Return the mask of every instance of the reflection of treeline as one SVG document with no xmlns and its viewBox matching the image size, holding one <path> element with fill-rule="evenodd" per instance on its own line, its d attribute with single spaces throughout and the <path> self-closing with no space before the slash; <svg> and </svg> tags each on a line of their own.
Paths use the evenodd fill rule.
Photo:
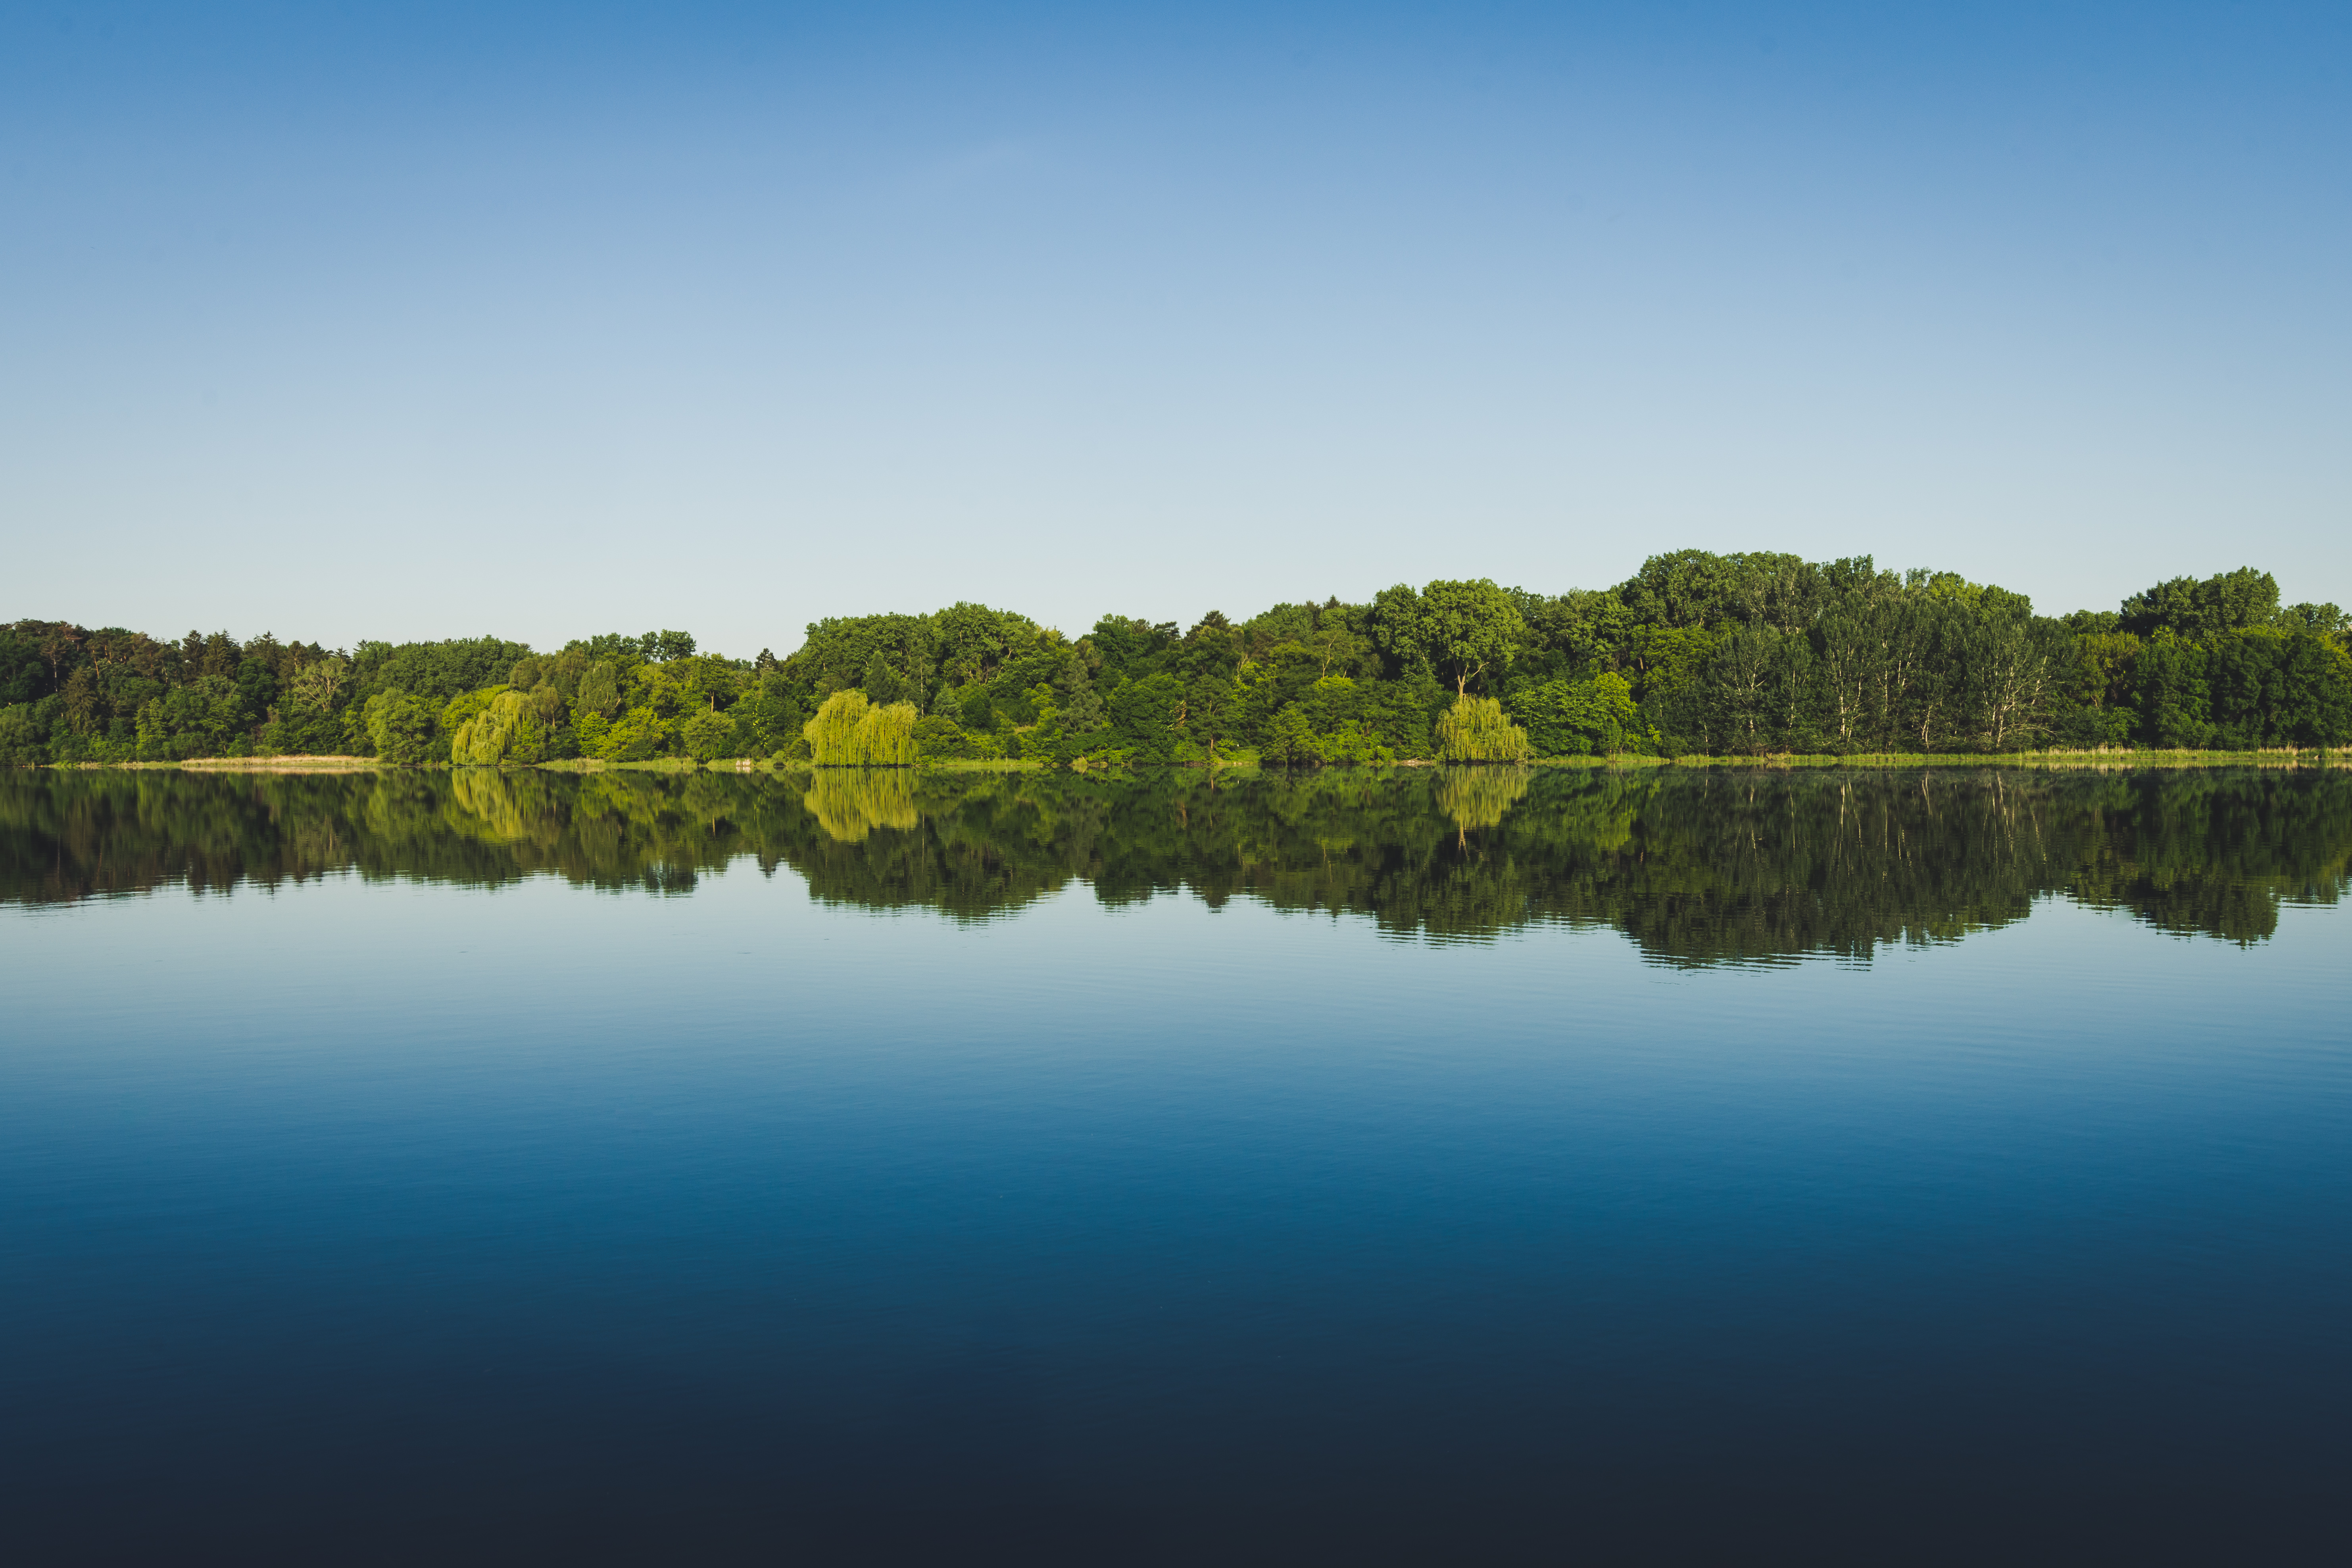
<svg viewBox="0 0 2352 1568">
<path fill-rule="evenodd" d="M 15 901 L 46 902 L 182 883 L 202 889 L 277 885 L 344 871 L 491 886 L 544 871 L 601 887 L 690 887 L 694 871 L 721 867 L 745 848 L 728 826 L 736 801 L 709 797 L 735 782 L 707 775 L 660 784 L 641 774 L 562 775 L 488 773 L 223 775 L 92 771 L 53 773 L 0 773 L 0 896 Z"/>
<path fill-rule="evenodd" d="M 1466 580 L 1391 586 L 1364 603 L 1280 604 L 1238 622 L 1211 610 L 1188 628 L 1108 614 L 1076 637 L 982 605 L 818 621 L 788 657 L 720 658 L 678 631 L 592 637 L 547 654 L 494 637 L 331 649 L 192 633 L 178 642 L 56 623 L 0 625 L 0 763 L 146 761 L 310 752 L 365 753 L 399 765 L 787 757 L 843 764 L 952 757 L 1167 764 L 1251 751 L 1286 767 L 1436 757 L 1502 761 L 1587 754 L 2000 753 L 2057 746 L 2249 749 L 2340 745 L 2352 739 L 2352 627 L 2335 604 L 2283 604 L 2276 581 L 2253 569 L 2158 583 L 2110 610 L 2047 617 L 2021 595 L 1948 573 L 1881 571 L 1869 557 L 1811 563 L 1790 555 L 1682 551 L 1654 556 L 1616 587 L 1551 594 Z"/>
<path fill-rule="evenodd" d="M 2128 910 L 2165 929 L 2249 942 L 2272 933 L 2281 902 L 2336 900 L 2352 876 L 2352 777 L 2337 772 L 2053 773 L 2010 770 L 1765 773 L 1478 769 L 1226 777 L 1175 771 L 1115 782 L 1066 774 L 940 774 L 895 770 L 672 776 L 505 772 L 261 776 L 87 772 L 0 774 L 0 898 L 39 903 L 175 883 L 213 889 L 302 879 L 341 870 L 488 885 L 543 872 L 600 888 L 688 889 L 696 874 L 742 858 L 798 872 L 821 900 L 871 909 L 927 908 L 965 920 L 998 916 L 1079 880 L 1111 906 L 1184 889 L 1214 904 L 1243 896 L 1289 911 L 1366 914 L 1392 934 L 1472 939 L 1545 921 L 1621 927 L 1655 958 L 1691 964 L 1823 953 L 1865 958 L 1885 943 L 1937 942 L 2016 920 L 2050 894 Z"/>
</svg>

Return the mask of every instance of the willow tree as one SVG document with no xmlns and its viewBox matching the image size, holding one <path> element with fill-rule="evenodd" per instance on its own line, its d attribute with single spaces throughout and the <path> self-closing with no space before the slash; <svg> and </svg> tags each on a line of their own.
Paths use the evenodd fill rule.
<svg viewBox="0 0 2352 1568">
<path fill-rule="evenodd" d="M 530 721 L 529 697 L 508 689 L 499 692 L 475 716 L 457 726 L 452 737 L 451 760 L 455 765 L 491 766 L 507 760 L 518 733 Z M 532 755 L 516 760 L 539 761 L 535 749 Z"/>
<path fill-rule="evenodd" d="M 1436 721 L 1435 737 L 1439 760 L 1451 763 L 1524 762 L 1533 754 L 1525 729 L 1511 724 L 1496 699 L 1463 697 Z"/>
<path fill-rule="evenodd" d="M 818 765 L 854 765 L 865 759 L 856 753 L 857 731 L 870 707 L 864 692 L 854 689 L 838 691 L 828 697 L 802 730 L 811 747 L 813 759 Z"/>
<path fill-rule="evenodd" d="M 854 689 L 833 693 L 802 730 L 811 747 L 814 762 L 822 766 L 910 765 L 916 759 L 915 724 L 919 716 L 912 703 L 871 704 L 864 692 Z"/>
<path fill-rule="evenodd" d="M 877 766 L 910 766 L 917 759 L 915 727 L 919 715 L 913 704 L 902 701 L 867 707 L 851 737 L 856 763 Z"/>
</svg>

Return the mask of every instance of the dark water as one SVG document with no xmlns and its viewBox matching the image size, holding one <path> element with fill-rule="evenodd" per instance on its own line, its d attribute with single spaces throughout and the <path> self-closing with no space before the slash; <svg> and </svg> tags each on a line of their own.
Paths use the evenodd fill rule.
<svg viewBox="0 0 2352 1568">
<path fill-rule="evenodd" d="M 735 777 L 0 775 L 0 1556 L 11 1562 L 637 1563 L 2333 1562 L 2352 1548 L 2352 794 L 2345 773 L 1468 773 L 1247 781 Z"/>
</svg>

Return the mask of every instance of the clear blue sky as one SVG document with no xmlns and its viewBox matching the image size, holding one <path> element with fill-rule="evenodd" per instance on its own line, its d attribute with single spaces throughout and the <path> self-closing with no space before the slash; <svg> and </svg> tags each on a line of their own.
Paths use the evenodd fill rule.
<svg viewBox="0 0 2352 1568">
<path fill-rule="evenodd" d="M 2341 5 L 1346 5 L 1342 7 L 0 4 L 0 616 L 352 641 L 498 631 L 545 646 L 599 630 L 679 626 L 733 654 L 794 646 L 812 617 L 986 599 L 1077 632 L 1106 610 L 1174 620 L 1446 574 L 1559 589 L 1609 584 L 1664 548 L 1774 549 L 1952 568 L 2029 592 L 2043 610 L 2104 606 L 2158 576 L 2264 565 L 2294 598 L 2352 598 L 2352 10 Z"/>
</svg>

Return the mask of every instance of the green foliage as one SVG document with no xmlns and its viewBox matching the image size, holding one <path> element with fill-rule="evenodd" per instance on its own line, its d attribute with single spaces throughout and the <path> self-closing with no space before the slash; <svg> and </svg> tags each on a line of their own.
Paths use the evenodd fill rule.
<svg viewBox="0 0 2352 1568">
<path fill-rule="evenodd" d="M 803 730 L 814 761 L 821 766 L 901 766 L 912 764 L 918 757 L 917 711 L 911 703 L 873 704 L 861 690 L 838 691 L 825 700 Z"/>
<path fill-rule="evenodd" d="M 870 702 L 879 705 L 892 704 L 905 700 L 908 686 L 891 668 L 880 651 L 877 650 L 869 658 L 860 683 Z"/>
<path fill-rule="evenodd" d="M 443 723 L 451 732 L 451 760 L 454 765 L 492 766 L 507 760 L 510 746 L 530 713 L 529 698 L 509 689 L 499 688 L 474 695 L 486 699 L 472 714 L 451 727 L 450 719 L 467 700 L 455 700 L 444 713 Z"/>
<path fill-rule="evenodd" d="M 2243 567 L 2203 580 L 2183 577 L 2165 581 L 2125 600 L 2120 613 L 2120 629 L 2145 637 L 2164 630 L 2189 640 L 2205 640 L 2224 633 L 2273 625 L 2280 618 L 2279 587 L 2270 574 Z"/>
<path fill-rule="evenodd" d="M 459 694 L 445 705 L 438 718 L 439 728 L 445 732 L 454 735 L 468 725 L 474 718 L 488 709 L 497 697 L 508 689 L 503 685 Z"/>
<path fill-rule="evenodd" d="M 1105 616 L 1097 623 L 1087 639 L 1103 661 L 1101 678 L 1106 685 L 1113 687 L 1171 670 L 1181 647 L 1175 623 L 1153 623 L 1117 616 Z"/>
<path fill-rule="evenodd" d="M 809 625 L 803 647 L 783 662 L 783 669 L 798 684 L 817 697 L 855 687 L 865 690 L 870 700 L 886 702 L 901 699 L 924 703 L 941 687 L 992 683 L 1014 665 L 1046 653 L 1058 640 L 1024 616 L 975 604 L 962 603 L 928 616 L 888 615 L 824 620 Z M 1037 677 L 1028 672 L 1019 684 L 1034 684 Z"/>
<path fill-rule="evenodd" d="M 362 698 L 382 690 L 397 689 L 426 700 L 438 709 L 457 696 L 506 680 L 516 663 L 530 653 L 526 645 L 488 637 L 399 645 L 373 642 L 361 644 L 352 659 L 352 681 Z"/>
<path fill-rule="evenodd" d="M 911 703 L 902 702 L 869 705 L 859 721 L 851 739 L 856 763 L 867 766 L 908 766 L 916 762 L 918 753 L 915 731 L 919 714 Z"/>
<path fill-rule="evenodd" d="M 2280 605 L 2275 581 L 2254 569 L 2158 583 L 2113 609 L 2042 617 L 2022 595 L 1942 571 L 1880 571 L 1868 556 L 1811 563 L 1788 554 L 1683 551 L 1653 556 L 1623 584 L 1548 595 L 1475 579 L 1388 588 L 1368 605 L 1289 601 L 1238 623 L 1213 610 L 1190 626 L 1105 615 L 1076 643 L 1020 616 L 965 602 L 937 612 L 819 621 L 798 653 L 745 662 L 701 651 L 683 631 L 598 635 L 543 655 L 496 637 L 360 646 L 349 656 L 312 646 L 192 632 L 177 642 L 42 621 L 0 626 L 0 760 L 89 763 L 346 750 L 400 763 L 746 756 L 822 752 L 854 761 L 866 710 L 910 706 L 916 729 L 877 719 L 869 733 L 878 754 L 1182 763 L 1254 750 L 1276 765 L 1439 754 L 1434 726 L 1468 696 L 1497 700 L 1539 755 L 2006 753 L 2045 746 L 2269 747 L 2342 744 L 2352 731 L 2352 637 L 2335 604 Z M 826 721 L 824 747 L 803 733 L 828 702 L 854 692 L 866 708 Z"/>
<path fill-rule="evenodd" d="M 575 708 L 609 719 L 619 710 L 622 701 L 619 671 L 610 660 L 599 660 L 589 665 L 579 677 Z"/>
<path fill-rule="evenodd" d="M 1348 720 L 1336 731 L 1319 737 L 1318 745 L 1320 760 L 1327 763 L 1359 765 L 1394 763 L 1395 752 L 1355 720 Z"/>
<path fill-rule="evenodd" d="M 1139 763 L 1161 763 L 1172 759 L 1181 732 L 1185 705 L 1184 683 L 1173 673 L 1161 671 L 1113 687 L 1105 700 L 1114 731 Z"/>
<path fill-rule="evenodd" d="M 1654 739 L 1644 731 L 1630 682 L 1620 673 L 1605 670 L 1580 681 L 1556 679 L 1519 691 L 1511 701 L 1511 716 L 1523 721 L 1535 755 L 1549 757 L 1652 751 Z"/>
<path fill-rule="evenodd" d="M 919 719 L 913 729 L 918 757 L 945 759 L 970 758 L 985 753 L 954 719 L 944 714 L 934 714 Z"/>
<path fill-rule="evenodd" d="M 383 691 L 369 699 L 364 708 L 364 724 L 375 755 L 383 762 L 398 765 L 418 765 L 436 759 L 437 726 L 434 709 L 425 698 L 393 689 Z"/>
<path fill-rule="evenodd" d="M 1394 761 L 1394 753 L 1355 719 L 1345 719 L 1331 732 L 1319 732 L 1307 709 L 1294 701 L 1280 710 L 1267 727 L 1260 750 L 1262 763 L 1287 767 L 1304 764 L 1367 764 Z"/>
<path fill-rule="evenodd" d="M 676 734 L 676 726 L 648 705 L 630 709 L 604 732 L 593 754 L 606 762 L 624 763 L 646 761 L 662 753 Z"/>
<path fill-rule="evenodd" d="M 1234 738 L 1237 731 L 1237 694 L 1234 683 L 1219 674 L 1208 673 L 1195 679 L 1186 692 L 1182 722 L 1187 737 L 1213 763 L 1217 746 Z"/>
<path fill-rule="evenodd" d="M 31 765 L 45 760 L 47 736 L 44 726 L 39 723 L 35 704 L 19 702 L 0 709 L 0 765 Z"/>
<path fill-rule="evenodd" d="M 1267 731 L 1260 752 L 1263 762 L 1287 766 L 1319 760 L 1320 749 L 1314 726 L 1300 705 L 1293 702 L 1281 709 Z"/>
<path fill-rule="evenodd" d="M 2280 746 L 2336 746 L 2352 739 L 2352 659 L 2335 640 L 2299 626 L 2274 626 L 2231 632 L 2211 639 L 2207 647 L 2206 682 L 2214 744 L 2223 749 L 2246 750 Z"/>
<path fill-rule="evenodd" d="M 1498 679 L 1528 627 L 1513 595 L 1486 579 L 1469 581 L 1434 580 L 1417 593 L 1403 584 L 1386 591 L 1377 600 L 1375 634 L 1381 645 L 1402 659 L 1421 661 L 1454 681 L 1457 698 L 1465 693 L 1469 681 L 1492 675 Z"/>
<path fill-rule="evenodd" d="M 1742 593 L 1750 558 L 1737 554 L 1726 556 L 1697 550 L 1685 550 L 1651 556 L 1617 594 L 1634 624 L 1667 629 L 1702 631 L 1731 617 L 1734 605 L 1749 596 Z"/>
<path fill-rule="evenodd" d="M 718 712 L 707 710 L 691 715 L 680 727 L 680 739 L 687 753 L 701 763 L 736 754 L 737 726 L 733 720 Z"/>
<path fill-rule="evenodd" d="M 1533 754 L 1527 731 L 1509 722 L 1498 700 L 1489 698 L 1461 697 L 1440 719 L 1435 731 L 1439 760 L 1451 763 L 1524 762 Z"/>
<path fill-rule="evenodd" d="M 2141 651 L 2135 666 L 2135 683 L 2143 739 L 2158 747 L 2205 747 L 2211 731 L 2210 694 L 2206 679 L 2208 651 L 2203 646 L 2182 638 L 2161 627 Z"/>
<path fill-rule="evenodd" d="M 856 732 L 869 708 L 866 695 L 858 689 L 839 691 L 827 698 L 803 727 L 803 736 L 810 745 L 813 760 L 821 766 L 856 765 L 864 760 L 857 748 Z"/>
<path fill-rule="evenodd" d="M 326 714 L 335 710 L 337 700 L 351 675 L 350 661 L 339 656 L 318 659 L 299 666 L 286 684 L 286 698 L 289 706 L 303 713 Z"/>
</svg>

